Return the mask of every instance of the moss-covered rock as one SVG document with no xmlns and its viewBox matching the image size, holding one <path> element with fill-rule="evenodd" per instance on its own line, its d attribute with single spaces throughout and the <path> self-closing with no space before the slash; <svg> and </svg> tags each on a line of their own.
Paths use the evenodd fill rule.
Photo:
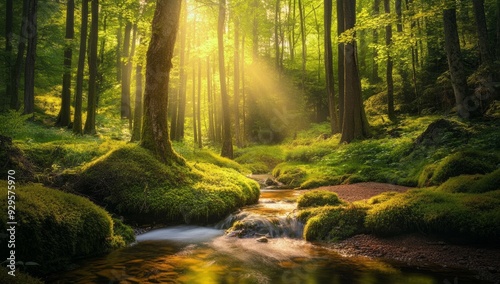
<svg viewBox="0 0 500 284">
<path fill-rule="evenodd" d="M 336 241 L 344 239 L 354 235 L 359 234 L 365 231 L 364 226 L 364 222 L 366 214 L 366 209 L 362 207 L 351 205 L 347 206 L 325 206 L 314 210 L 301 213 L 299 217 L 308 221 L 305 224 L 303 236 L 308 241 Z"/>
<path fill-rule="evenodd" d="M 297 200 L 297 208 L 317 207 L 324 206 L 328 205 L 333 206 L 339 205 L 344 203 L 339 199 L 337 194 L 333 192 L 325 190 L 313 190 L 306 193 L 300 196 Z"/>
<path fill-rule="evenodd" d="M 494 171 L 500 161 L 497 155 L 478 151 L 462 151 L 450 155 L 443 159 L 436 167 L 430 179 L 430 185 L 438 185 L 453 177 L 465 174 L 485 174 Z"/>
<path fill-rule="evenodd" d="M 277 165 L 273 171 L 273 176 L 275 176 L 278 181 L 290 187 L 294 188 L 298 187 L 306 180 L 307 174 L 305 170 L 299 166 L 294 164 L 280 163 L 282 164 Z"/>
<path fill-rule="evenodd" d="M 491 173 L 484 175 L 462 175 L 457 177 L 453 177 L 449 179 L 441 185 L 440 184 L 439 189 L 446 192 L 455 193 L 480 193 L 497 190 L 500 190 L 500 169 L 499 169 Z"/>
<path fill-rule="evenodd" d="M 103 205 L 111 211 L 122 216 L 127 220 L 141 224 L 164 223 L 203 223 L 212 222 L 222 218 L 239 207 L 257 202 L 260 193 L 258 184 L 232 169 L 221 168 L 215 165 L 206 163 L 189 163 L 185 165 L 173 164 L 168 166 L 158 161 L 147 151 L 136 145 L 129 145 L 117 149 L 90 163 L 84 167 L 79 179 L 75 184 L 75 189 L 80 192 L 89 196 L 98 203 Z"/>
<path fill-rule="evenodd" d="M 116 246 L 123 246 L 126 242 L 123 237 L 114 233 L 113 228 L 113 221 L 107 212 L 85 198 L 45 187 L 37 184 L 29 184 L 24 186 L 16 185 L 15 195 L 16 247 L 16 259 L 20 261 L 32 261 L 41 265 L 40 269 L 44 272 L 56 269 L 61 265 L 75 258 L 93 255 L 105 252 Z M 7 212 L 7 181 L 0 181 L 0 208 L 3 212 Z M 1 231 L 5 232 L 8 227 L 7 223 L 7 214 L 2 214 Z M 2 239 L 1 249 L 4 256 L 7 252 L 7 239 Z"/>
<path fill-rule="evenodd" d="M 437 235 L 449 239 L 463 242 L 480 243 L 496 243 L 500 235 L 500 195 L 495 195 L 496 190 L 485 194 L 471 194 L 447 193 L 437 189 L 418 189 L 399 194 L 383 202 L 374 205 L 368 210 L 365 225 L 368 230 L 379 235 L 392 235 L 405 233 L 420 232 Z"/>
</svg>

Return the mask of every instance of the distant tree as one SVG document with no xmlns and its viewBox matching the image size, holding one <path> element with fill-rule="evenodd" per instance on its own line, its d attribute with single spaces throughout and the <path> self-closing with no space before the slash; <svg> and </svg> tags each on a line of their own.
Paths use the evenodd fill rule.
<svg viewBox="0 0 500 284">
<path fill-rule="evenodd" d="M 75 4 L 74 0 L 67 0 L 66 23 L 66 32 L 65 36 L 66 40 L 66 46 L 64 52 L 64 68 L 62 89 L 61 102 L 61 108 L 56 121 L 56 126 L 67 127 L 71 124 L 71 76 L 72 62 L 74 31 L 74 16 Z"/>
<path fill-rule="evenodd" d="M 233 76 L 234 86 L 234 97 L 233 110 L 235 122 L 235 137 L 237 147 L 242 147 L 241 139 L 240 118 L 240 112 L 239 108 L 240 100 L 240 57 L 239 53 L 240 47 L 240 33 L 239 35 L 240 29 L 239 18 L 234 19 L 234 54 L 233 58 L 234 72 Z M 277 4 L 279 5 L 279 0 L 277 0 Z M 277 64 L 279 67 L 279 59 Z M 279 46 L 278 48 L 278 54 L 279 52 Z"/>
<path fill-rule="evenodd" d="M 121 54 L 121 117 L 123 119 L 127 119 L 131 117 L 131 110 L 130 99 L 131 91 L 130 93 L 131 75 L 132 69 L 130 51 L 131 41 L 132 27 L 132 23 L 128 20 L 125 27 L 125 32 L 123 42 L 123 48 Z"/>
<path fill-rule="evenodd" d="M 478 42 L 481 58 L 481 64 L 489 64 L 493 62 L 494 53 L 491 52 L 489 47 L 488 34 L 486 19 L 484 5 L 484 0 L 472 0 L 473 6 L 478 38 Z"/>
<path fill-rule="evenodd" d="M 135 100 L 134 113 L 133 120 L 134 118 L 132 133 L 131 141 L 139 141 L 141 132 L 143 114 L 142 116 L 143 109 L 142 100 L 142 90 L 143 86 L 142 81 L 142 66 L 139 62 L 136 66 L 136 81 Z"/>
<path fill-rule="evenodd" d="M 99 4 L 99 0 L 92 0 L 91 7 L 91 26 L 89 42 L 89 88 L 88 93 L 87 112 L 87 116 L 84 128 L 84 133 L 92 135 L 96 133 L 95 121 L 96 119 L 97 97 L 97 86 L 96 82 L 98 74 L 97 65 L 98 32 L 99 32 L 98 28 Z"/>
<path fill-rule="evenodd" d="M 466 77 L 463 65 L 459 41 L 456 16 L 456 10 L 453 4 L 451 6 L 446 8 L 443 12 L 444 31 L 445 39 L 445 47 L 451 80 L 451 82 L 454 92 L 457 110 L 458 115 L 462 118 L 468 119 L 470 115 L 469 110 L 465 101 L 467 89 Z"/>
<path fill-rule="evenodd" d="M 327 95 L 329 103 L 330 126 L 332 134 L 339 132 L 339 128 L 336 102 L 334 86 L 334 78 L 333 55 L 331 34 L 332 22 L 332 0 L 325 0 L 324 3 L 324 39 L 325 69 L 326 85 Z"/>
<path fill-rule="evenodd" d="M 75 103 L 75 107 L 73 127 L 73 132 L 76 134 L 82 134 L 82 116 L 83 94 L 83 86 L 85 65 L 87 36 L 88 30 L 88 0 L 82 0 L 81 17 L 80 38 L 80 42 L 78 62 L 76 80 Z"/>
<path fill-rule="evenodd" d="M 343 123 L 341 141 L 349 143 L 355 139 L 361 139 L 369 136 L 369 126 L 364 109 L 361 94 L 361 84 L 357 65 L 356 44 L 353 38 L 344 44 L 344 77 L 345 81 L 344 92 L 344 102 Z M 343 0 L 343 18 L 345 30 L 354 29 L 356 17 L 355 19 L 356 12 L 355 8 L 356 2 L 355 0 Z"/>
<path fill-rule="evenodd" d="M 187 7 L 182 8 L 180 28 L 179 37 L 180 35 L 179 60 L 179 82 L 178 91 L 177 95 L 173 101 L 174 104 L 172 108 L 173 110 L 171 125 L 171 132 L 170 136 L 172 140 L 181 141 L 184 137 L 184 129 L 185 119 L 187 79 L 186 72 L 186 48 L 187 26 Z"/>
<path fill-rule="evenodd" d="M 5 62 L 6 78 L 5 82 L 6 88 L 6 94 L 7 98 L 11 98 L 13 96 L 12 91 L 12 81 L 13 67 L 12 60 L 13 38 L 13 14 L 14 16 L 13 7 L 13 0 L 6 0 L 6 10 L 5 33 L 5 50 L 6 58 Z"/>
<path fill-rule="evenodd" d="M 168 101 L 168 92 L 170 73 L 172 66 L 172 60 L 176 36 L 178 31 L 180 12 L 182 0 L 157 0 L 156 7 L 152 24 L 152 34 L 147 53 L 146 72 L 146 82 L 144 98 L 144 112 L 142 132 L 140 145 L 151 152 L 161 161 L 168 164 L 175 162 L 182 162 L 182 159 L 174 152 L 168 133 L 167 117 Z"/>
<path fill-rule="evenodd" d="M 34 113 L 34 101 L 35 93 L 34 95 L 35 77 L 35 70 L 36 52 L 38 36 L 37 17 L 38 4 L 38 0 L 28 0 L 27 20 L 28 24 L 23 32 L 27 34 L 28 39 L 25 66 L 24 89 L 24 114 L 30 114 Z"/>
<path fill-rule="evenodd" d="M 222 125 L 223 128 L 222 133 L 222 143 L 221 156 L 229 158 L 233 158 L 233 149 L 231 129 L 231 117 L 230 113 L 229 100 L 226 83 L 226 75 L 224 55 L 224 41 L 223 37 L 225 24 L 226 10 L 226 0 L 219 0 L 219 4 L 218 27 L 217 31 L 218 39 L 219 70 L 220 81 L 222 113 L 223 118 Z"/>
<path fill-rule="evenodd" d="M 339 112 L 338 118 L 339 116 L 339 130 L 342 130 L 343 126 L 344 112 L 344 94 L 345 90 L 344 73 L 344 43 L 340 41 L 338 43 L 338 59 L 337 63 L 338 85 Z M 343 0 L 337 0 L 337 35 L 340 36 L 345 30 L 344 15 Z"/>
<path fill-rule="evenodd" d="M 390 22 L 386 27 L 386 38 L 387 56 L 386 77 L 387 89 L 388 111 L 388 115 L 390 120 L 395 120 L 394 101 L 394 92 L 393 69 L 393 60 L 390 52 L 392 41 L 392 25 Z M 385 13 L 389 14 L 391 13 L 390 4 L 390 0 L 384 0 L 384 9 Z"/>
</svg>

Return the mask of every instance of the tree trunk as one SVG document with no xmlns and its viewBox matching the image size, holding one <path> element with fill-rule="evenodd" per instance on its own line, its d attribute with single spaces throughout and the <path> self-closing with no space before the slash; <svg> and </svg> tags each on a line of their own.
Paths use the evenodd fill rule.
<svg viewBox="0 0 500 284">
<path fill-rule="evenodd" d="M 445 46 L 452 85 L 454 92 L 458 114 L 461 118 L 468 119 L 470 115 L 468 107 L 465 101 L 467 89 L 466 78 L 462 61 L 456 19 L 456 12 L 455 8 L 451 8 L 443 10 L 443 15 L 445 39 Z"/>
<path fill-rule="evenodd" d="M 361 84 L 357 66 L 356 46 L 354 41 L 352 41 L 344 44 L 344 57 L 345 65 L 344 76 L 345 80 L 344 101 L 344 115 L 341 140 L 339 141 L 348 143 L 356 139 L 361 139 L 369 136 L 369 127 L 364 110 L 361 94 Z M 355 1 L 349 0 L 343 0 L 344 22 L 344 26 L 346 30 L 353 28 L 355 25 L 355 17 L 356 13 L 355 8 Z"/>
<path fill-rule="evenodd" d="M 493 57 L 489 47 L 488 40 L 488 35 L 487 26 L 484 8 L 484 0 L 473 0 L 472 3 L 473 3 L 474 13 L 476 24 L 478 36 L 478 40 L 481 58 L 481 64 L 489 64 L 493 62 Z"/>
<path fill-rule="evenodd" d="M 279 35 L 280 15 L 281 11 L 279 10 L 281 9 L 280 4 L 280 0 L 276 0 L 275 5 L 274 34 L 275 54 L 275 59 L 276 69 L 279 73 L 280 69 L 280 54 Z"/>
<path fill-rule="evenodd" d="M 6 85 L 6 97 L 10 99 L 13 97 L 12 90 L 12 77 L 14 69 L 12 64 L 13 34 L 13 0 L 6 0 L 6 11 L 5 34 L 5 39 L 6 37 L 5 44 L 6 44 L 5 49 L 6 59 L 5 63 L 6 77 L 5 81 Z"/>
<path fill-rule="evenodd" d="M 141 140 L 140 145 L 150 151 L 162 162 L 168 164 L 175 162 L 184 163 L 182 159 L 174 152 L 168 133 L 167 117 L 168 101 L 168 88 L 174 48 L 179 22 L 180 11 L 182 0 L 173 0 L 167 1 L 157 0 L 156 7 L 152 24 L 152 34 L 151 39 L 147 53 L 146 78 L 146 84 L 144 98 L 144 113 Z"/>
<path fill-rule="evenodd" d="M 121 13 L 118 17 L 118 21 L 119 23 L 117 31 L 117 37 L 116 58 L 116 67 L 115 65 L 116 71 L 116 80 L 117 82 L 121 82 L 122 78 L 122 49 L 121 51 L 122 45 L 122 37 L 123 37 L 122 33 L 122 29 L 123 23 L 122 16 Z M 88 0 L 91 1 L 93 0 Z"/>
<path fill-rule="evenodd" d="M 496 37 L 495 46 L 496 46 L 495 50 L 496 58 L 500 58 L 500 1 L 497 1 L 496 6 Z"/>
<path fill-rule="evenodd" d="M 29 24 L 28 28 L 25 32 L 27 33 L 28 40 L 25 67 L 24 95 L 24 114 L 34 114 L 34 91 L 35 69 L 36 51 L 38 35 L 37 26 L 37 18 L 38 0 L 30 0 L 28 8 L 28 15 L 27 20 Z"/>
<path fill-rule="evenodd" d="M 92 0 L 91 7 L 91 26 L 89 42 L 89 88 L 88 93 L 87 112 L 87 116 L 84 128 L 84 133 L 92 135 L 96 134 L 95 119 L 96 121 L 97 95 L 97 90 L 96 81 L 98 73 L 97 66 L 98 33 L 99 32 L 98 28 L 99 2 L 98 0 Z"/>
<path fill-rule="evenodd" d="M 233 110 L 235 122 L 235 135 L 236 145 L 241 148 L 240 114 L 239 108 L 240 98 L 240 57 L 239 52 L 240 46 L 239 39 L 240 41 L 239 28 L 240 30 L 239 23 L 239 19 L 235 19 L 234 38 L 234 54 L 233 58 L 234 66 L 234 103 Z M 277 63 L 279 67 L 279 59 L 277 59 Z M 279 0 L 277 0 L 278 4 L 279 6 Z M 278 49 L 279 54 L 279 46 Z"/>
<path fill-rule="evenodd" d="M 67 41 L 67 45 L 64 52 L 64 69 L 62 91 L 61 104 L 61 108 L 56 122 L 56 126 L 67 127 L 71 124 L 71 80 L 72 58 L 72 48 L 74 36 L 74 16 L 75 4 L 74 0 L 67 0 L 66 27 L 66 33 L 65 37 Z"/>
<path fill-rule="evenodd" d="M 81 18 L 80 37 L 80 43 L 78 64 L 77 71 L 76 81 L 75 104 L 75 109 L 73 127 L 73 132 L 76 134 L 82 134 L 82 105 L 84 73 L 85 67 L 86 48 L 88 27 L 88 0 L 82 0 Z"/>
<path fill-rule="evenodd" d="M 224 55 L 224 45 L 223 36 L 225 24 L 226 4 L 226 0 L 219 0 L 219 5 L 218 28 L 217 32 L 218 38 L 219 69 L 220 84 L 221 90 L 221 95 L 222 113 L 223 119 L 222 124 L 223 128 L 222 135 L 222 143 L 221 156 L 233 159 L 233 150 L 231 130 L 231 123 L 229 103 L 229 99 L 227 91 L 226 80 L 226 75 Z"/>
<path fill-rule="evenodd" d="M 193 60 L 192 73 L 192 97 L 191 102 L 192 100 L 192 121 L 194 140 L 194 145 L 198 144 L 197 122 L 197 117 L 196 110 L 197 112 L 196 99 L 196 68 L 195 63 Z"/>
<path fill-rule="evenodd" d="M 344 109 L 344 94 L 345 90 L 344 83 L 345 78 L 344 77 L 344 43 L 338 42 L 338 60 L 337 65 L 338 77 L 338 81 L 339 113 L 338 118 L 339 116 L 339 130 L 343 129 Z M 343 0 L 337 0 L 337 33 L 339 37 L 345 30 L 344 15 Z"/>
<path fill-rule="evenodd" d="M 390 53 L 392 41 L 392 25 L 390 24 L 386 26 L 386 38 L 387 56 L 386 77 L 387 89 L 388 109 L 388 113 L 389 119 L 393 121 L 395 119 L 394 102 L 394 93 L 393 70 L 393 62 L 392 57 Z M 390 14 L 390 0 L 384 0 L 384 13 Z"/>
<path fill-rule="evenodd" d="M 339 132 L 339 129 L 337 111 L 334 84 L 333 59 L 332 41 L 331 37 L 332 17 L 332 0 L 324 0 L 324 33 L 325 31 L 324 39 L 325 69 L 326 85 L 327 95 L 329 103 L 329 111 L 331 131 L 332 134 Z"/>
<path fill-rule="evenodd" d="M 373 55 L 373 60 L 372 65 L 373 63 L 372 74 L 370 80 L 373 84 L 380 82 L 380 80 L 378 72 L 378 64 L 377 62 L 378 52 L 377 48 L 374 48 Z M 373 15 L 374 17 L 378 17 L 380 13 L 380 1 L 382 0 L 374 0 L 373 11 Z M 373 42 L 376 46 L 378 43 L 378 29 L 374 27 L 373 32 Z"/>
<path fill-rule="evenodd" d="M 130 117 L 130 112 L 131 108 L 130 103 L 130 84 L 131 80 L 130 57 L 129 59 L 130 51 L 130 43 L 132 27 L 132 23 L 128 20 L 125 27 L 124 41 L 123 44 L 123 49 L 121 55 L 121 106 L 120 110 L 122 119 L 126 119 Z"/>
<path fill-rule="evenodd" d="M 201 64 L 201 60 L 202 59 L 198 58 L 198 84 L 197 105 L 197 118 L 196 116 L 197 122 L 198 142 L 198 147 L 201 149 L 203 146 L 201 126 L 201 76 L 202 68 Z M 198 40 L 198 45 L 199 47 L 200 43 Z"/>
<path fill-rule="evenodd" d="M 253 5 L 253 12 L 254 14 L 252 28 L 252 44 L 253 42 L 252 48 L 253 62 L 257 62 L 258 58 L 259 43 L 258 34 L 258 16 L 257 18 L 258 5 L 259 1 L 258 0 L 254 0 Z"/>
<path fill-rule="evenodd" d="M 139 141 L 140 139 L 141 130 L 143 114 L 142 95 L 142 65 L 137 63 L 136 68 L 136 82 L 135 99 L 134 114 L 134 118 L 132 134 L 131 141 Z"/>
<path fill-rule="evenodd" d="M 177 100 L 177 115 L 175 121 L 177 125 L 172 124 L 172 131 L 175 127 L 175 136 L 172 132 L 175 141 L 181 141 L 184 137 L 185 112 L 186 106 L 187 86 L 186 63 L 186 48 L 187 26 L 187 7 L 182 8 L 180 31 L 180 46 L 179 79 L 179 84 Z"/>
<path fill-rule="evenodd" d="M 20 106 L 19 99 L 19 86 L 22 72 L 24 57 L 26 46 L 26 42 L 29 35 L 27 32 L 29 23 L 28 19 L 29 3 L 32 0 L 24 0 L 23 3 L 22 22 L 20 36 L 18 46 L 18 50 L 15 64 L 13 68 L 12 79 L 12 94 L 10 104 L 11 109 L 19 110 Z"/>
<path fill-rule="evenodd" d="M 306 66 L 306 60 L 307 55 L 306 46 L 305 25 L 305 16 L 304 7 L 302 3 L 302 0 L 298 0 L 299 11 L 300 19 L 300 28 L 302 47 L 302 88 L 305 88 Z"/>
<path fill-rule="evenodd" d="M 207 60 L 207 89 L 208 111 L 208 122 L 209 120 L 208 132 L 209 140 L 212 142 L 216 141 L 215 140 L 215 136 L 214 115 L 214 107 L 212 97 L 212 76 L 210 70 L 211 67 L 210 62 L 210 58 L 208 55 Z"/>
</svg>

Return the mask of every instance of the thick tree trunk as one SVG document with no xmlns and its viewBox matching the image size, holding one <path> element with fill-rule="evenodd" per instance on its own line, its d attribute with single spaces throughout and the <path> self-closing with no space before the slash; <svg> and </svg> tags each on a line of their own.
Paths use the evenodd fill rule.
<svg viewBox="0 0 500 284">
<path fill-rule="evenodd" d="M 331 133 L 333 134 L 339 132 L 339 128 L 336 102 L 334 86 L 333 58 L 332 41 L 331 37 L 332 19 L 332 0 L 324 0 L 324 33 L 325 31 L 324 40 L 325 68 L 326 86 L 327 94 L 329 105 L 329 110 Z"/>
<path fill-rule="evenodd" d="M 123 44 L 123 49 L 121 55 L 121 117 L 123 119 L 129 119 L 131 110 L 130 101 L 130 91 L 131 75 L 130 48 L 132 27 L 132 23 L 128 20 L 125 27 L 124 41 Z"/>
<path fill-rule="evenodd" d="M 345 90 L 344 83 L 344 43 L 338 41 L 338 60 L 337 64 L 338 78 L 338 86 L 339 108 L 339 130 L 341 130 L 343 126 L 344 112 L 344 94 Z M 339 37 L 345 30 L 344 15 L 343 0 L 337 0 L 337 33 Z"/>
<path fill-rule="evenodd" d="M 478 40 L 481 57 L 481 64 L 489 64 L 493 62 L 493 54 L 490 50 L 489 46 L 487 26 L 484 7 L 484 0 L 473 0 L 472 3 L 473 3 L 474 13 L 476 24 L 478 36 Z"/>
<path fill-rule="evenodd" d="M 88 0 L 82 0 L 81 18 L 80 37 L 80 43 L 78 64 L 77 71 L 76 81 L 75 104 L 75 109 L 73 127 L 73 132 L 76 134 L 82 134 L 82 105 L 84 73 L 85 67 L 86 49 L 88 26 Z"/>
<path fill-rule="evenodd" d="M 169 1 L 157 0 L 155 12 L 152 25 L 152 35 L 147 54 L 146 77 L 146 84 L 144 98 L 144 113 L 141 140 L 140 145 L 150 151 L 161 161 L 167 164 L 174 162 L 184 163 L 182 159 L 174 152 L 168 133 L 167 117 L 168 101 L 168 92 L 170 73 L 172 66 L 172 60 L 175 42 L 179 23 L 179 19 L 182 0 L 171 0 Z"/>
<path fill-rule="evenodd" d="M 71 120 L 71 80 L 72 58 L 72 48 L 74 36 L 74 16 L 75 4 L 74 0 L 67 0 L 66 27 L 66 33 L 65 37 L 67 41 L 67 45 L 64 52 L 64 69 L 62 91 L 61 103 L 61 107 L 56 123 L 57 126 L 66 127 L 70 126 Z"/>
<path fill-rule="evenodd" d="M 468 107 L 465 101 L 467 89 L 466 78 L 462 61 L 456 19 L 456 11 L 453 7 L 452 9 L 446 9 L 443 11 L 443 15 L 445 39 L 445 46 L 448 62 L 452 86 L 454 91 L 458 115 L 462 118 L 468 119 L 470 115 Z"/>
<path fill-rule="evenodd" d="M 390 24 L 386 26 L 386 39 L 387 55 L 386 78 L 387 88 L 388 110 L 388 115 L 390 120 L 395 120 L 394 101 L 394 93 L 393 70 L 393 62 L 391 54 L 390 56 L 390 52 L 392 41 L 392 25 Z M 390 0 L 384 0 L 384 13 L 390 14 Z"/>
<path fill-rule="evenodd" d="M 89 42 L 89 88 L 88 93 L 87 112 L 87 116 L 84 128 L 84 133 L 92 135 L 96 134 L 96 130 L 95 123 L 96 119 L 97 97 L 97 89 L 96 80 L 98 75 L 97 64 L 98 35 L 99 30 L 98 29 L 99 4 L 98 0 L 92 0 L 91 7 L 91 26 Z"/>
<path fill-rule="evenodd" d="M 142 65 L 137 63 L 136 70 L 136 84 L 135 97 L 134 114 L 134 118 L 132 134 L 131 141 L 139 141 L 140 139 L 142 123 L 143 114 L 142 95 Z"/>
<path fill-rule="evenodd" d="M 27 20 L 29 24 L 27 31 L 26 31 L 28 39 L 25 67 L 24 94 L 24 114 L 34 114 L 34 88 L 35 72 L 36 50 L 38 37 L 37 24 L 37 18 L 38 0 L 30 0 L 28 8 L 28 15 Z"/>
<path fill-rule="evenodd" d="M 241 148 L 241 141 L 240 120 L 240 112 L 239 108 L 240 98 L 240 57 L 239 53 L 240 45 L 239 40 L 240 42 L 239 28 L 240 30 L 239 23 L 239 19 L 235 19 L 234 38 L 234 54 L 233 58 L 234 68 L 234 97 L 233 110 L 235 122 L 235 141 L 237 146 Z M 277 59 L 277 66 L 279 66 L 279 59 Z M 277 47 L 278 51 L 278 57 L 279 55 L 279 47 Z M 279 0 L 277 0 L 278 4 L 279 6 Z"/>
<path fill-rule="evenodd" d="M 218 30 L 217 29 L 218 41 L 219 67 L 219 72 L 221 92 L 221 97 L 222 113 L 223 119 L 222 124 L 223 128 L 222 133 L 222 143 L 221 156 L 233 159 L 233 150 L 231 128 L 231 119 L 229 103 L 229 99 L 227 91 L 226 80 L 226 75 L 224 55 L 224 45 L 223 36 L 225 24 L 226 4 L 226 0 L 220 0 L 219 3 Z"/>
<path fill-rule="evenodd" d="M 348 143 L 356 139 L 361 139 L 369 136 L 369 127 L 364 110 L 361 94 L 361 84 L 357 66 L 356 46 L 354 41 L 352 41 L 344 44 L 344 57 L 345 65 L 344 76 L 345 80 L 344 101 L 344 115 L 341 140 L 339 141 Z M 353 28 L 355 25 L 355 17 L 356 13 L 355 8 L 355 1 L 349 0 L 343 0 L 344 21 L 345 29 L 347 30 Z"/>
</svg>

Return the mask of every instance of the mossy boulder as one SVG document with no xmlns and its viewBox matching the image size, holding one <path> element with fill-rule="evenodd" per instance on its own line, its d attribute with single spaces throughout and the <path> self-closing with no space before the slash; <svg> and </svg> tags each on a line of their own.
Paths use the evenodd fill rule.
<svg viewBox="0 0 500 284">
<path fill-rule="evenodd" d="M 313 190 L 306 193 L 300 196 L 297 200 L 297 208 L 317 207 L 324 206 L 328 205 L 333 206 L 339 205 L 344 203 L 339 199 L 337 194 L 333 192 L 325 190 Z"/>
<path fill-rule="evenodd" d="M 494 171 L 500 161 L 498 155 L 479 151 L 466 150 L 468 151 L 461 151 L 450 155 L 443 159 L 436 167 L 432 174 L 432 176 L 429 181 L 431 185 L 438 185 L 453 177 L 466 174 L 485 174 Z"/>
<path fill-rule="evenodd" d="M 305 170 L 299 166 L 292 164 L 282 163 L 277 165 L 273 171 L 273 176 L 275 176 L 278 181 L 290 187 L 294 188 L 298 187 L 306 180 L 307 174 Z"/>
<path fill-rule="evenodd" d="M 446 192 L 455 193 L 480 193 L 497 190 L 500 190 L 500 169 L 499 169 L 491 173 L 484 175 L 463 175 L 456 177 L 451 178 L 438 187 L 439 189 Z"/>
<path fill-rule="evenodd" d="M 88 196 L 111 211 L 124 217 L 126 221 L 140 224 L 197 223 L 205 223 L 217 221 L 238 208 L 245 205 L 256 203 L 260 193 L 258 184 L 232 169 L 225 169 L 212 164 L 204 163 L 171 164 L 167 166 L 156 159 L 147 151 L 136 145 L 129 145 L 117 149 L 90 163 L 84 167 L 79 179 L 74 186 L 77 191 Z"/>
<path fill-rule="evenodd" d="M 122 246 L 134 239 L 125 239 L 113 231 L 113 219 L 105 210 L 94 204 L 86 198 L 44 187 L 38 184 L 28 184 L 21 186 L 16 184 L 15 197 L 16 245 L 16 260 L 25 262 L 29 261 L 39 263 L 41 272 L 47 272 L 58 268 L 71 260 L 76 258 L 94 255 L 105 252 L 115 247 Z M 7 212 L 7 194 L 8 182 L 0 181 L 1 204 L 0 208 L 3 212 Z M 0 230 L 4 232 L 11 225 L 7 225 L 7 214 L 2 214 Z M 7 254 L 7 238 L 2 238 L 0 247 L 3 256 Z"/>
</svg>

